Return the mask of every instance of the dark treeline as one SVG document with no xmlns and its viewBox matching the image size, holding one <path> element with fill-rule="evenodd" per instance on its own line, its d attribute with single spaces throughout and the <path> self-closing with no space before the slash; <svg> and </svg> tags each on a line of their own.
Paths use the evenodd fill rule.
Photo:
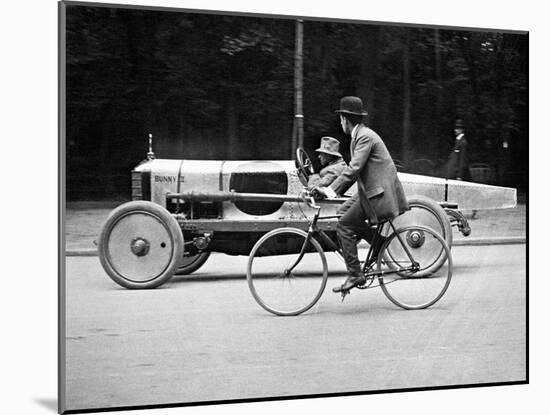
<svg viewBox="0 0 550 415">
<path fill-rule="evenodd" d="M 154 134 L 154 150 L 158 158 L 216 159 L 290 159 L 293 125 L 295 20 L 283 19 L 76 6 L 67 6 L 67 191 L 69 199 L 116 197 L 128 197 L 130 189 L 130 169 L 145 157 L 148 147 L 147 133 Z M 489 180 L 493 183 L 523 188 L 527 186 L 528 135 L 527 84 L 528 44 L 526 35 L 481 31 L 465 31 L 379 25 L 305 21 L 304 25 L 304 140 L 306 150 L 312 155 L 322 135 L 331 135 L 341 140 L 343 153 L 347 156 L 349 139 L 340 132 L 338 119 L 333 112 L 343 95 L 358 95 L 365 101 L 369 112 L 367 123 L 381 135 L 395 159 L 399 159 L 404 171 L 439 174 L 454 141 L 453 128 L 456 117 L 466 123 L 471 163 L 487 163 L 493 173 Z"/>
</svg>

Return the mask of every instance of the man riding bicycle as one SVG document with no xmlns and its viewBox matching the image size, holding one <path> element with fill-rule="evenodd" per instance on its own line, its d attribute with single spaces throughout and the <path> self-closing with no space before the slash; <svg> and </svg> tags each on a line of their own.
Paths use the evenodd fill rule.
<svg viewBox="0 0 550 415">
<path fill-rule="evenodd" d="M 340 207 L 338 213 L 342 214 L 336 228 L 349 276 L 342 285 L 333 289 L 334 292 L 347 291 L 358 285 L 364 284 L 365 280 L 358 257 L 357 248 L 357 241 L 360 237 L 372 244 L 376 231 L 372 226 L 396 217 L 409 209 L 407 201 L 393 161 L 381 137 L 363 123 L 363 117 L 368 114 L 363 108 L 362 100 L 357 97 L 349 96 L 341 99 L 339 109 L 334 112 L 339 114 L 343 133 L 351 135 L 350 151 L 351 155 L 350 163 L 330 186 L 315 188 L 318 192 L 330 199 L 342 194 L 357 181 L 359 191 Z M 376 240 L 372 255 L 374 261 L 385 239 L 381 237 Z"/>
</svg>

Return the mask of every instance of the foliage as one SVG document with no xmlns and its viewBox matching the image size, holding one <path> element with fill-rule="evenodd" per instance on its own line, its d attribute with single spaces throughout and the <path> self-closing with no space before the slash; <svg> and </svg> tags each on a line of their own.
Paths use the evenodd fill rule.
<svg viewBox="0 0 550 415">
<path fill-rule="evenodd" d="M 75 5 L 67 5 L 67 170 L 69 190 L 96 186 L 98 172 L 106 177 L 124 176 L 147 152 L 147 133 L 153 133 L 157 157 L 212 159 L 289 159 L 293 123 L 295 20 L 289 19 L 142 10 Z M 527 78 L 528 44 L 526 35 L 493 31 L 457 30 L 304 20 L 304 80 L 305 146 L 311 153 L 323 135 L 332 135 L 341 140 L 344 155 L 349 141 L 341 132 L 334 112 L 342 95 L 359 95 L 367 103 L 369 114 L 368 122 L 384 139 L 394 158 L 444 160 L 453 141 L 452 128 L 457 117 L 467 124 L 472 160 L 492 164 L 500 172 L 513 165 L 516 178 L 527 170 Z M 126 183 L 107 180 L 103 193 L 127 193 Z M 406 50 L 410 59 L 410 77 L 404 78 L 404 58 Z M 500 157 L 504 141 L 511 152 L 503 162 Z M 402 123 L 406 107 L 410 113 L 410 123 Z M 408 146 L 402 147 L 403 137 L 410 137 Z M 83 197 L 73 192 L 68 197 Z"/>
</svg>

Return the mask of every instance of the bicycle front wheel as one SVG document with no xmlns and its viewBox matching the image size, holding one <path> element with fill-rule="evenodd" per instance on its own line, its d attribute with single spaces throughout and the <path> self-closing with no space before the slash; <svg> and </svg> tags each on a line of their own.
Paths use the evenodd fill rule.
<svg viewBox="0 0 550 415">
<path fill-rule="evenodd" d="M 452 258 L 450 250 L 444 239 L 435 231 L 427 227 L 415 226 L 411 226 L 398 229 L 389 237 L 382 248 L 382 252 L 391 251 L 391 255 L 380 255 L 377 264 L 377 269 L 381 288 L 388 299 L 398 306 L 407 309 L 424 309 L 436 303 L 444 295 L 448 288 L 452 277 Z M 413 238 L 418 238 L 420 234 L 423 239 L 421 243 L 409 244 L 407 240 Z M 434 264 L 439 264 L 435 268 Z"/>
<path fill-rule="evenodd" d="M 250 254 L 247 269 L 247 281 L 252 295 L 258 304 L 266 310 L 274 314 L 282 316 L 292 316 L 300 314 L 308 310 L 315 305 L 321 296 L 326 286 L 328 275 L 326 258 L 323 249 L 317 241 L 302 230 L 294 228 L 280 228 L 269 232 L 257 241 Z"/>
</svg>

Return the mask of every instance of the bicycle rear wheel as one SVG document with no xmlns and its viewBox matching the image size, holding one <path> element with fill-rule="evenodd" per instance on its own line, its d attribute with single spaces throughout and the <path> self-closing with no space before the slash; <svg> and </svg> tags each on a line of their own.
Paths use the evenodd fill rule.
<svg viewBox="0 0 550 415">
<path fill-rule="evenodd" d="M 308 310 L 315 305 L 321 296 L 325 288 L 328 276 L 326 257 L 320 244 L 302 230 L 294 228 L 281 228 L 269 232 L 257 241 L 250 254 L 247 269 L 247 279 L 250 291 L 257 303 L 266 310 L 274 314 L 282 316 L 292 316 L 300 314 Z"/>
<path fill-rule="evenodd" d="M 443 238 L 435 231 L 429 228 L 418 226 L 411 226 L 398 229 L 389 237 L 382 248 L 382 252 L 391 251 L 391 255 L 380 255 L 377 264 L 377 269 L 381 274 L 378 278 L 384 294 L 396 305 L 405 309 L 421 309 L 426 308 L 434 304 L 444 295 L 448 288 L 452 277 L 452 258 L 450 250 Z M 419 233 L 423 235 L 423 243 L 410 245 L 406 240 L 412 235 L 418 235 Z M 411 257 L 417 264 L 417 268 L 412 268 Z M 434 264 L 439 264 L 435 268 Z"/>
<path fill-rule="evenodd" d="M 437 203 L 431 199 L 424 196 L 415 195 L 407 198 L 410 209 L 396 218 L 392 220 L 394 227 L 399 228 L 410 226 L 426 227 L 434 230 L 443 238 L 450 249 L 452 245 L 452 229 L 447 215 L 444 209 Z M 422 231 L 416 230 L 407 235 L 406 241 L 410 248 L 422 243 L 426 239 Z M 426 268 L 422 274 L 429 275 L 444 263 L 444 258 L 440 257 L 439 261 L 435 261 L 430 268 Z M 392 233 L 392 229 L 390 225 L 386 224 L 384 228 L 384 234 L 388 236 Z M 391 261 L 396 259 L 392 257 L 393 253 L 390 245 L 386 251 L 389 256 L 387 259 Z"/>
</svg>

